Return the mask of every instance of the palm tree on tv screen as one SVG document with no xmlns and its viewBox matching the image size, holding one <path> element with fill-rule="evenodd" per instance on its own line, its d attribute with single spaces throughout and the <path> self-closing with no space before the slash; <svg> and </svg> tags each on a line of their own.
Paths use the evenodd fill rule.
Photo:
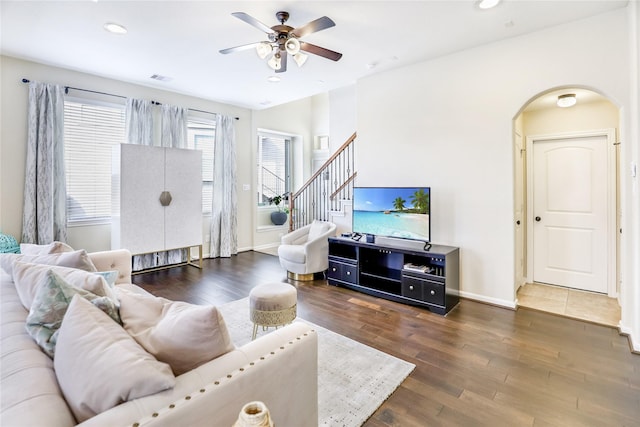
<svg viewBox="0 0 640 427">
<path fill-rule="evenodd" d="M 411 197 L 411 202 L 416 209 L 417 209 L 419 213 L 424 214 L 428 214 L 429 198 L 429 194 L 424 191 L 424 189 L 418 189 Z"/>
<path fill-rule="evenodd" d="M 397 197 L 393 202 L 394 208 L 396 210 L 401 211 L 405 209 L 405 205 L 406 201 L 401 197 Z"/>
</svg>

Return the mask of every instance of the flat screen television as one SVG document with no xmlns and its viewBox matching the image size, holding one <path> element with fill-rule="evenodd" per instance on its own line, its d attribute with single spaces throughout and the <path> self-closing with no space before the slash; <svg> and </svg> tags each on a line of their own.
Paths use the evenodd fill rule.
<svg viewBox="0 0 640 427">
<path fill-rule="evenodd" d="M 406 239 L 430 242 L 430 187 L 355 187 L 353 197 L 352 231 L 355 233 Z"/>
</svg>

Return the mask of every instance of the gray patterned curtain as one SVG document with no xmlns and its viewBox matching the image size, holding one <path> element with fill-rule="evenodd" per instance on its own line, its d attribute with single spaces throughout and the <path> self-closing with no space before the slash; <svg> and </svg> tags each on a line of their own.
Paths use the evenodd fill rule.
<svg viewBox="0 0 640 427">
<path fill-rule="evenodd" d="M 64 94 L 62 87 L 35 82 L 30 82 L 29 87 L 28 116 L 28 133 L 23 215 L 22 243 L 48 244 L 53 241 L 67 242 L 66 213 L 66 186 L 64 162 Z"/>
<path fill-rule="evenodd" d="M 162 107 L 162 125 L 161 144 L 163 147 L 178 148 L 187 148 L 188 116 L 188 109 L 186 108 L 163 104 Z"/>
<path fill-rule="evenodd" d="M 153 145 L 153 126 L 152 105 L 151 101 L 128 98 L 126 104 L 125 115 L 126 139 L 127 143 L 145 145 L 149 146 Z"/>
<path fill-rule="evenodd" d="M 216 118 L 216 128 L 214 152 L 212 210 L 212 215 L 210 231 L 211 237 L 210 257 L 228 257 L 237 254 L 237 213 L 236 172 L 236 148 L 234 126 L 234 118 L 218 114 Z"/>
</svg>

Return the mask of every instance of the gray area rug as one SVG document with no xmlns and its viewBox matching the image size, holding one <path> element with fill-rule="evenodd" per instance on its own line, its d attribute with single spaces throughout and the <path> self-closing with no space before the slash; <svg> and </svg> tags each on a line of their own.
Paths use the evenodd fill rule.
<svg viewBox="0 0 640 427">
<path fill-rule="evenodd" d="M 299 318 L 296 321 L 304 321 L 314 328 L 318 335 L 318 374 L 319 426 L 361 426 L 394 391 L 413 370 L 415 365 L 338 334 Z M 252 324 L 249 318 L 249 299 L 246 298 L 219 306 L 231 337 L 235 345 L 240 346 L 251 340 Z M 276 329 L 272 328 L 264 332 L 259 327 L 258 337 Z"/>
</svg>

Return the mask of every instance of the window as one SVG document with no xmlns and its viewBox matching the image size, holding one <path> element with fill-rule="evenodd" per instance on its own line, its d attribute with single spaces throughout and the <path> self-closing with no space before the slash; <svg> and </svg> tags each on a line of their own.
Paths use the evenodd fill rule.
<svg viewBox="0 0 640 427">
<path fill-rule="evenodd" d="M 277 195 L 281 195 L 290 191 L 291 143 L 291 138 L 290 136 L 259 132 L 258 137 L 258 163 L 257 167 L 258 185 L 258 206 L 265 206 L 269 205 L 269 199 Z"/>
<path fill-rule="evenodd" d="M 195 118 L 189 118 L 188 123 L 188 148 L 202 150 L 202 208 L 204 214 L 210 214 L 212 205 L 213 177 L 213 164 L 215 136 L 215 122 L 210 120 Z"/>
<path fill-rule="evenodd" d="M 111 221 L 112 209 L 111 202 L 112 146 L 125 142 L 125 107 L 120 105 L 97 103 L 90 101 L 66 98 L 64 106 L 64 137 L 67 195 L 67 221 L 69 225 L 81 225 L 107 223 Z M 213 177 L 213 161 L 215 133 L 215 122 L 207 119 L 188 118 L 188 148 L 201 150 L 203 159 L 202 170 L 203 181 L 202 190 L 202 198 L 203 214 L 211 213 Z"/>
<path fill-rule="evenodd" d="M 64 109 L 64 134 L 67 199 L 67 224 L 105 223 L 111 220 L 111 156 L 113 146 L 125 141 L 125 121 L 124 106 L 99 104 L 89 104 L 65 98 Z"/>
</svg>

